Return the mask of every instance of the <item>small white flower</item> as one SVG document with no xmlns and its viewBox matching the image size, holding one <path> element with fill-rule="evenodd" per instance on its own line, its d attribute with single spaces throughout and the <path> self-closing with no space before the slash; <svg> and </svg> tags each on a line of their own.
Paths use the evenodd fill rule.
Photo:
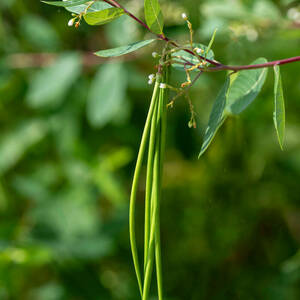
<svg viewBox="0 0 300 300">
<path fill-rule="evenodd" d="M 68 26 L 71 27 L 74 25 L 75 18 L 73 18 L 68 21 Z"/>
<path fill-rule="evenodd" d="M 155 79 L 155 75 L 153 74 L 151 74 L 147 77 L 149 78 L 148 83 L 150 85 L 152 85 Z"/>
<path fill-rule="evenodd" d="M 196 52 L 199 54 L 202 54 L 204 51 L 202 49 L 198 48 L 196 48 Z"/>
<path fill-rule="evenodd" d="M 157 58 L 158 57 L 158 53 L 156 52 L 152 52 L 152 56 L 153 58 Z"/>
<path fill-rule="evenodd" d="M 184 13 L 182 13 L 181 17 L 183 18 L 181 19 L 187 20 L 187 15 Z"/>
<path fill-rule="evenodd" d="M 160 83 L 160 87 L 159 85 L 160 89 L 166 89 L 166 87 L 167 87 L 165 83 Z"/>
</svg>

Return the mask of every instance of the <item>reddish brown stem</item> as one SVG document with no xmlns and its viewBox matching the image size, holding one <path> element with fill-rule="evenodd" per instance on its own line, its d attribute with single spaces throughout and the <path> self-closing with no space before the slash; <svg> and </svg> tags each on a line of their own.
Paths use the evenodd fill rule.
<svg viewBox="0 0 300 300">
<path fill-rule="evenodd" d="M 226 70 L 235 71 L 263 68 L 270 67 L 277 65 L 281 65 L 290 63 L 300 61 L 300 56 L 293 57 L 285 59 L 272 61 L 267 63 L 261 64 L 247 65 L 235 66 L 225 65 L 221 63 L 211 60 L 200 55 L 197 56 L 202 59 L 215 66 L 214 67 L 204 68 L 199 68 L 200 70 L 210 72 L 214 72 Z M 163 34 L 156 34 L 152 32 L 148 25 L 138 18 L 131 13 L 124 7 L 115 0 L 102 0 L 105 2 L 115 7 L 122 8 L 128 16 L 135 20 L 150 32 L 156 35 L 160 39 L 170 43 L 175 47 L 179 47 L 176 42 L 171 40 Z M 188 49 L 183 50 L 195 56 L 196 56 L 192 50 Z"/>
<path fill-rule="evenodd" d="M 223 65 L 218 67 L 211 67 L 206 69 L 206 71 L 212 72 L 225 70 L 238 71 L 244 70 L 255 69 L 270 67 L 277 65 L 282 65 L 294 62 L 300 61 L 300 56 L 295 56 L 297 57 L 286 58 L 288 59 L 277 60 L 261 64 L 246 65 L 238 66 Z"/>
<path fill-rule="evenodd" d="M 105 2 L 115 7 L 120 8 L 124 10 L 126 14 L 139 23 L 145 28 L 152 33 L 153 33 L 149 27 L 141 20 L 128 11 L 126 8 L 117 2 L 113 0 L 102 0 Z"/>
</svg>

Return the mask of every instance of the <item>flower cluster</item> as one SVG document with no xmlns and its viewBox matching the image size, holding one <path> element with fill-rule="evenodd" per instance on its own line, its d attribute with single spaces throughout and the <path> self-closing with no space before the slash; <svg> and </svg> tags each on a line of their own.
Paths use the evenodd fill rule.
<svg viewBox="0 0 300 300">
<path fill-rule="evenodd" d="M 148 79 L 148 84 L 151 85 L 152 85 L 155 79 L 155 75 L 154 74 L 150 74 L 148 77 L 149 81 Z"/>
</svg>

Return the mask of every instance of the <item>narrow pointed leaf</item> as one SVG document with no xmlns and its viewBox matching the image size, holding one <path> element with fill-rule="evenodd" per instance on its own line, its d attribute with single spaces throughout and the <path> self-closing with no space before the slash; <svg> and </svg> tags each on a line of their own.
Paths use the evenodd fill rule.
<svg viewBox="0 0 300 300">
<path fill-rule="evenodd" d="M 84 17 L 85 21 L 90 25 L 102 25 L 110 22 L 116 19 L 121 16 L 125 13 L 123 9 L 119 8 L 109 8 L 100 11 L 92 12 L 85 14 Z"/>
<path fill-rule="evenodd" d="M 71 0 L 67 1 L 41 1 L 44 3 L 51 5 L 63 7 L 70 7 L 79 5 L 84 4 L 91 1 L 92 0 Z"/>
<path fill-rule="evenodd" d="M 226 109 L 229 113 L 235 115 L 240 113 L 248 107 L 252 103 L 259 93 L 265 81 L 267 73 L 267 68 L 263 68 L 261 69 L 256 69 L 250 70 L 240 71 L 235 78 L 231 83 L 229 88 Z M 268 61 L 264 58 L 260 58 L 256 60 L 251 64 L 260 64 L 265 63 Z"/>
<path fill-rule="evenodd" d="M 229 85 L 229 80 L 227 77 L 226 81 L 218 95 L 213 106 L 209 119 L 208 125 L 206 129 L 204 139 L 198 158 L 204 153 L 212 141 L 218 130 L 224 122 L 227 116 L 225 112 L 227 93 Z"/>
<path fill-rule="evenodd" d="M 144 7 L 145 19 L 147 24 L 153 33 L 159 34 L 163 34 L 164 21 L 161 9 L 158 0 L 145 0 L 144 3 Z"/>
<path fill-rule="evenodd" d="M 133 43 L 128 45 L 106 50 L 99 51 L 95 53 L 97 56 L 104 57 L 114 57 L 124 55 L 130 53 L 139 49 L 145 46 L 146 46 L 156 40 L 154 39 L 149 39 L 151 40 L 147 40 Z"/>
<path fill-rule="evenodd" d="M 285 134 L 285 108 L 283 92 L 280 70 L 279 66 L 274 66 L 274 76 L 275 74 L 274 83 L 274 112 L 273 117 L 274 123 L 278 138 L 279 143 L 282 150 L 283 150 L 283 146 Z"/>
</svg>

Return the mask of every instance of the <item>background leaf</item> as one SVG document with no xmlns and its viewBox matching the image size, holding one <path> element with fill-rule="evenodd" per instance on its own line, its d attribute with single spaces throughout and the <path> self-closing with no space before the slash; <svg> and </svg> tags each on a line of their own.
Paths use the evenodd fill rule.
<svg viewBox="0 0 300 300">
<path fill-rule="evenodd" d="M 59 105 L 63 100 L 66 93 L 79 76 L 81 69 L 81 60 L 80 56 L 76 53 L 67 53 L 69 54 L 64 54 L 52 65 L 36 73 L 30 83 L 27 99 L 28 104 L 32 107 L 36 108 L 45 107 L 51 107 Z"/>
<path fill-rule="evenodd" d="M 31 14 L 27 14 L 21 18 L 19 26 L 22 36 L 26 41 L 30 50 L 33 49 L 36 51 L 38 50 L 47 51 L 57 51 L 61 44 L 57 32 L 54 28 L 53 24 L 50 24 L 46 19 L 36 15 Z"/>
<path fill-rule="evenodd" d="M 145 19 L 147 24 L 151 30 L 153 32 L 157 34 L 161 34 L 163 33 L 164 21 L 161 9 L 158 0 L 145 0 L 144 3 L 144 7 Z"/>
<path fill-rule="evenodd" d="M 87 117 L 90 123 L 94 127 L 99 128 L 103 126 L 113 119 L 113 118 L 117 118 L 117 114 L 118 110 L 122 105 L 125 98 L 125 94 L 127 82 L 126 77 L 126 73 L 122 64 L 120 63 L 110 63 L 101 67 L 98 72 L 92 84 L 90 92 L 88 97 L 87 110 Z"/>
<path fill-rule="evenodd" d="M 90 25 L 102 25 L 110 22 L 116 19 L 125 13 L 123 9 L 114 7 L 112 8 L 108 8 L 100 11 L 92 12 L 85 14 L 84 17 L 85 21 Z"/>
<path fill-rule="evenodd" d="M 226 119 L 226 115 L 224 113 L 226 105 L 226 98 L 229 85 L 229 80 L 227 77 L 226 81 L 218 95 L 217 98 L 214 103 L 209 119 L 208 125 L 206 129 L 204 139 L 198 158 L 204 153 L 210 144 L 218 130 L 225 120 Z"/>
<path fill-rule="evenodd" d="M 277 133 L 278 139 L 281 149 L 283 149 L 284 138 L 285 134 L 285 108 L 283 92 L 281 76 L 280 72 L 280 68 L 277 64 L 275 67 L 274 65 L 274 77 L 275 75 L 274 82 L 274 113 L 273 115 L 274 125 Z"/>
<path fill-rule="evenodd" d="M 151 40 L 147 40 L 133 43 L 125 46 L 121 46 L 116 48 L 104 50 L 99 51 L 95 53 L 97 56 L 104 57 L 114 57 L 124 55 L 130 53 L 139 49 L 145 46 L 146 46 L 156 40 L 154 39 L 149 39 Z"/>
<path fill-rule="evenodd" d="M 130 18 L 126 15 L 121 16 L 121 17 L 110 23 L 106 27 L 107 37 L 110 47 L 117 47 L 133 43 L 136 41 L 141 39 L 140 33 L 139 30 L 139 23 Z"/>
<path fill-rule="evenodd" d="M 10 169 L 16 165 L 30 147 L 39 142 L 46 134 L 48 130 L 46 122 L 38 119 L 34 119 L 25 121 L 20 124 L 14 129 L 8 133 L 3 136 L 0 141 L 0 174 L 2 174 Z"/>
<path fill-rule="evenodd" d="M 239 114 L 249 106 L 253 101 L 256 97 L 260 91 L 265 81 L 267 73 L 267 68 L 261 68 L 263 69 L 247 70 L 238 72 L 231 82 L 229 88 L 226 109 L 229 113 L 234 114 Z M 268 61 L 264 58 L 259 58 L 251 63 L 253 64 L 260 64 L 265 63 Z"/>
</svg>

